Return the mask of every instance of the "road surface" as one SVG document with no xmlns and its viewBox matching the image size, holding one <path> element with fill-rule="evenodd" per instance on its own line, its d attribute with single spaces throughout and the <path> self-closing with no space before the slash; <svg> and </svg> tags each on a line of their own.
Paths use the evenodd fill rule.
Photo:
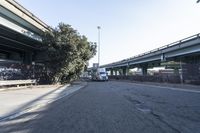
<svg viewBox="0 0 200 133">
<path fill-rule="evenodd" d="M 32 133 L 200 133 L 200 93 L 197 91 L 190 91 L 170 88 L 123 82 L 110 81 L 108 82 L 88 82 L 87 86 L 74 93 L 48 105 L 45 107 L 25 114 L 12 120 L 4 121 L 0 122 L 0 133 L 6 133 L 14 132 L 25 133 L 29 132 Z"/>
</svg>

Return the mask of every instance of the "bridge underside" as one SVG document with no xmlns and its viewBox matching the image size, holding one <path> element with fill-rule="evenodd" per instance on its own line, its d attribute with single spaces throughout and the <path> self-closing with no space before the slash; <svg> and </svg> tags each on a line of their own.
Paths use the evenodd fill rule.
<svg viewBox="0 0 200 133">
<path fill-rule="evenodd" d="M 19 33 L 1 25 L 0 26 L 0 58 L 1 62 L 6 60 L 11 62 L 11 61 L 15 62 L 19 62 L 27 64 L 31 64 L 33 60 L 34 61 L 35 61 L 34 57 L 35 57 L 37 52 L 38 52 L 42 45 L 42 43 L 22 34 Z"/>
<path fill-rule="evenodd" d="M 129 79 L 143 81 L 165 82 L 169 82 L 178 83 L 182 82 L 189 83 L 200 84 L 200 52 L 195 52 L 197 53 L 187 54 L 181 56 L 169 58 L 164 61 L 161 61 L 160 59 L 152 61 L 147 62 L 143 62 L 129 65 L 124 65 L 116 67 L 116 66 L 111 68 L 107 68 L 107 71 L 110 71 L 110 78 L 115 78 L 120 79 L 120 78 L 124 79 L 128 78 Z M 153 70 L 147 70 L 155 67 L 165 67 L 165 70 L 162 70 L 156 73 L 155 70 L 153 75 L 151 75 L 152 71 Z M 142 70 L 138 73 L 133 75 L 129 73 L 131 68 L 132 69 L 134 68 L 138 68 Z"/>
<path fill-rule="evenodd" d="M 41 64 L 43 60 L 40 59 L 41 50 L 42 44 L 42 42 L 38 41 L 37 41 L 25 35 L 21 34 L 1 25 L 0 26 L 0 80 L 11 80 L 32 79 L 40 79 L 38 83 L 43 83 L 47 82 L 45 79 L 46 70 L 43 64 Z M 41 57 L 41 58 L 45 58 L 43 57 Z M 40 63 L 37 62 L 39 61 Z"/>
</svg>

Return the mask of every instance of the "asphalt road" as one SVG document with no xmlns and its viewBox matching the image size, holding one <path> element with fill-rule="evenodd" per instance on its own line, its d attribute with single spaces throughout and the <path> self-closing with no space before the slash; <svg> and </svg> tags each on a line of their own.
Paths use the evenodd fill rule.
<svg viewBox="0 0 200 133">
<path fill-rule="evenodd" d="M 30 112 L 12 120 L 0 122 L 0 133 L 6 133 L 15 132 L 24 133 L 28 132 L 33 133 L 200 133 L 200 93 L 196 92 L 184 91 L 177 89 L 171 89 L 153 86 L 135 84 L 133 83 L 109 81 L 110 82 L 89 82 L 87 86 L 71 95 L 63 98 L 39 110 Z"/>
</svg>

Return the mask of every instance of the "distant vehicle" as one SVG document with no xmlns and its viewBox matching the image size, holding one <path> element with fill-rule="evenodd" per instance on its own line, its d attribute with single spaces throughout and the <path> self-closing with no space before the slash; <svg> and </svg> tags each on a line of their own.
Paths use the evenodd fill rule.
<svg viewBox="0 0 200 133">
<path fill-rule="evenodd" d="M 91 77 L 93 76 L 89 75 L 86 77 L 91 80 L 93 78 Z"/>
<path fill-rule="evenodd" d="M 105 68 L 97 68 L 93 67 L 91 74 L 92 78 L 92 80 L 104 81 L 108 81 L 108 76 Z"/>
</svg>

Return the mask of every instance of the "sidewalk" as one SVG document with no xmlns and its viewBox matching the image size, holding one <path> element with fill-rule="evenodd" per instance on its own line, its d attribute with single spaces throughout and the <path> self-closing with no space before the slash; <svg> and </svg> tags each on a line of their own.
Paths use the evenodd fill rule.
<svg viewBox="0 0 200 133">
<path fill-rule="evenodd" d="M 59 85 L 47 85 L 35 86 L 19 88 L 6 89 L 2 89 L 0 92 L 0 121 L 7 119 L 10 119 L 21 115 L 29 111 L 30 110 L 35 110 L 52 102 L 70 94 L 78 90 L 86 85 L 86 82 L 76 82 L 71 85 L 68 84 L 63 86 Z"/>
</svg>

